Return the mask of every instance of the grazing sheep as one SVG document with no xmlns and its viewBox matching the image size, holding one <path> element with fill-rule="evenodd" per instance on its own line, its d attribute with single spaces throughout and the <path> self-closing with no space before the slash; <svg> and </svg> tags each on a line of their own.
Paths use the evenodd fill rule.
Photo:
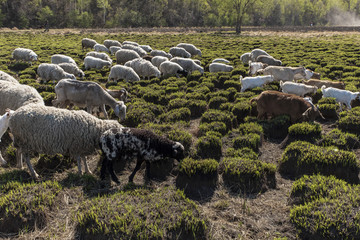
<svg viewBox="0 0 360 240">
<path fill-rule="evenodd" d="M 110 57 L 107 53 L 101 52 L 91 51 L 93 52 L 88 52 L 85 56 L 85 57 L 90 56 L 97 58 L 100 58 L 101 59 L 109 62 L 112 63 L 112 59 Z"/>
<path fill-rule="evenodd" d="M 24 48 L 16 48 L 12 53 L 12 58 L 17 61 L 25 61 L 31 64 L 32 66 L 32 62 L 38 60 L 38 56 L 33 50 Z"/>
<path fill-rule="evenodd" d="M 226 63 L 226 64 L 230 63 L 230 61 L 226 59 L 222 58 L 217 58 L 213 60 L 212 63 Z"/>
<path fill-rule="evenodd" d="M 179 74 L 182 74 L 183 76 L 187 76 L 188 73 L 178 64 L 174 62 L 169 61 L 165 61 L 161 63 L 159 67 L 160 72 L 162 73 L 164 77 L 172 76 L 176 75 L 175 76 L 179 78 Z"/>
<path fill-rule="evenodd" d="M 146 165 L 146 175 L 149 180 L 151 178 L 150 169 L 150 165 L 152 162 L 161 160 L 167 157 L 175 159 L 179 161 L 184 158 L 184 148 L 182 144 L 158 135 L 149 130 L 133 128 L 124 128 L 115 128 L 105 131 L 100 138 L 101 149 L 105 156 L 101 168 L 101 180 L 105 179 L 106 169 L 108 167 L 112 180 L 117 183 L 120 183 L 113 170 L 113 161 L 117 159 L 123 160 L 128 158 L 132 159 L 136 157 L 137 161 L 135 168 L 129 177 L 129 182 L 133 182 L 133 179 L 136 173 L 140 168 L 142 163 L 145 161 Z"/>
<path fill-rule="evenodd" d="M 84 72 L 76 65 L 75 65 L 71 63 L 61 63 L 57 65 L 59 66 L 66 72 L 72 74 L 77 77 L 82 78 L 85 76 Z"/>
<path fill-rule="evenodd" d="M 264 69 L 261 69 L 256 72 L 258 73 L 262 73 L 265 75 L 273 75 L 274 77 L 274 81 L 293 81 L 296 74 L 300 74 L 304 77 L 306 77 L 305 68 L 303 67 L 289 67 L 273 66 L 269 66 Z"/>
<path fill-rule="evenodd" d="M 61 54 L 55 54 L 51 56 L 51 63 L 55 64 L 66 63 L 71 63 L 75 65 L 77 65 L 74 59 L 69 56 L 68 56 Z"/>
<path fill-rule="evenodd" d="M 242 64 L 248 64 L 248 63 L 251 59 L 251 54 L 252 53 L 248 52 L 243 54 L 240 56 L 240 60 L 244 63 Z"/>
<path fill-rule="evenodd" d="M 135 46 L 139 46 L 140 45 L 136 42 L 132 41 L 125 40 L 127 41 L 125 41 L 121 44 L 126 45 L 127 44 Z"/>
<path fill-rule="evenodd" d="M 250 60 L 251 60 L 255 62 L 257 57 L 261 55 L 266 55 L 270 56 L 267 52 L 261 49 L 255 49 L 251 51 L 250 56 Z"/>
<path fill-rule="evenodd" d="M 259 70 L 266 68 L 268 65 L 261 62 L 252 62 L 250 59 L 249 64 L 249 74 L 250 76 L 254 76 L 257 72 Z"/>
<path fill-rule="evenodd" d="M 321 88 L 321 89 L 323 96 L 321 97 L 331 97 L 335 98 L 337 102 L 339 102 L 340 107 L 340 111 L 342 111 L 342 107 L 341 103 L 344 103 L 350 111 L 351 107 L 351 101 L 357 99 L 355 98 L 359 98 L 360 100 L 360 92 L 353 92 L 346 90 L 339 89 L 331 87 L 329 87 L 327 88 L 324 84 Z"/>
<path fill-rule="evenodd" d="M 180 43 L 175 47 L 179 47 L 183 48 L 193 56 L 197 55 L 201 57 L 202 55 L 201 50 L 196 47 L 192 44 L 186 43 Z"/>
<path fill-rule="evenodd" d="M 142 57 L 146 55 L 148 53 L 140 47 L 139 46 L 135 46 L 130 44 L 126 44 L 122 46 L 122 49 L 126 49 L 133 50 L 138 53 L 140 57 Z"/>
<path fill-rule="evenodd" d="M 55 85 L 55 80 L 59 80 L 67 78 L 74 79 L 75 81 L 76 77 L 72 74 L 68 73 L 63 70 L 59 65 L 55 64 L 42 63 L 38 66 L 37 73 L 42 83 L 43 80 L 47 81 L 52 80 Z"/>
<path fill-rule="evenodd" d="M 305 79 L 301 74 L 297 74 L 294 76 L 294 80 L 304 80 L 302 79 L 310 80 L 311 78 L 320 79 L 320 74 L 312 71 L 313 70 L 307 69 L 305 71 L 306 75 Z M 320 85 L 319 89 L 321 87 Z"/>
<path fill-rule="evenodd" d="M 111 55 L 115 55 L 115 53 L 119 50 L 123 48 L 116 46 L 112 46 L 109 48 Z"/>
<path fill-rule="evenodd" d="M 123 47 L 122 46 L 120 42 L 116 40 L 111 40 L 108 39 L 104 40 L 103 45 L 107 48 L 109 49 L 111 46 Z"/>
<path fill-rule="evenodd" d="M 116 65 L 111 68 L 108 79 L 108 82 L 112 80 L 116 82 L 123 79 L 127 82 L 132 82 L 139 81 L 140 79 L 140 78 L 133 68 L 121 65 Z"/>
<path fill-rule="evenodd" d="M 140 45 L 138 46 L 147 52 L 151 52 L 153 49 L 148 45 Z"/>
<path fill-rule="evenodd" d="M 16 83 L 18 83 L 18 80 L 17 80 L 13 77 L 7 73 L 2 71 L 0 71 L 0 80 L 5 81 Z"/>
<path fill-rule="evenodd" d="M 101 44 L 98 44 L 98 43 L 94 45 L 93 49 L 98 52 L 108 52 L 109 54 L 109 50 L 105 45 Z"/>
<path fill-rule="evenodd" d="M 104 67 L 108 67 L 110 68 L 112 63 L 108 61 L 100 59 L 100 58 L 93 57 L 91 56 L 86 56 L 84 60 L 84 64 L 85 70 L 87 70 L 93 68 L 98 69 L 102 69 Z"/>
<path fill-rule="evenodd" d="M 108 92 L 113 98 L 118 98 L 119 100 L 125 102 L 123 103 L 127 102 L 127 98 L 129 94 L 128 93 L 126 89 L 124 88 L 123 88 L 119 90 L 115 90 L 105 89 L 107 93 Z"/>
<path fill-rule="evenodd" d="M 94 40 L 89 38 L 83 38 L 81 42 L 83 50 L 85 48 L 92 48 L 98 43 Z"/>
<path fill-rule="evenodd" d="M 30 104 L 17 109 L 12 115 L 9 124 L 9 128 L 13 136 L 14 145 L 23 155 L 33 178 L 38 178 L 39 175 L 34 170 L 30 161 L 30 154 L 36 153 L 52 155 L 57 154 L 61 154 L 65 156 L 69 156 L 77 160 L 79 173 L 81 174 L 81 157 L 85 166 L 85 172 L 90 173 L 86 160 L 86 156 L 94 153 L 99 147 L 101 134 L 107 130 L 113 128 L 118 128 L 122 127 L 116 120 L 102 120 L 81 110 L 74 110 L 60 109 L 53 107 Z"/>
<path fill-rule="evenodd" d="M 281 66 L 282 64 L 281 60 L 276 59 L 271 56 L 267 55 L 260 55 L 256 58 L 256 62 L 261 62 L 270 66 Z"/>
<path fill-rule="evenodd" d="M 341 89 L 345 89 L 345 83 L 341 81 L 335 81 L 325 80 L 311 79 L 307 81 L 302 80 L 304 81 L 301 82 L 307 85 L 316 86 L 319 88 L 321 88 L 324 84 L 327 88 L 330 87 Z"/>
<path fill-rule="evenodd" d="M 191 56 L 192 55 L 183 48 L 181 47 L 173 47 L 171 48 L 170 48 L 169 52 L 172 56 L 186 58 L 190 58 Z"/>
<path fill-rule="evenodd" d="M 209 66 L 209 71 L 212 72 L 231 72 L 234 68 L 235 67 L 222 63 L 211 63 Z"/>
<path fill-rule="evenodd" d="M 55 89 L 56 99 L 52 101 L 53 105 L 57 107 L 63 108 L 70 104 L 80 107 L 86 107 L 90 115 L 95 107 L 100 107 L 105 117 L 108 118 L 108 115 L 106 111 L 105 106 L 106 105 L 110 106 L 114 111 L 115 115 L 120 118 L 121 122 L 125 119 L 126 115 L 126 107 L 123 101 L 118 101 L 105 91 L 98 83 L 87 81 L 80 81 L 68 79 L 63 79 L 56 84 Z"/>
<path fill-rule="evenodd" d="M 139 54 L 136 51 L 128 49 L 119 49 L 115 54 L 117 64 L 124 64 L 129 61 L 137 58 L 141 58 Z"/>
<path fill-rule="evenodd" d="M 160 50 L 152 50 L 150 53 L 150 55 L 155 56 L 159 56 L 168 57 L 166 58 L 171 59 L 172 57 L 172 55 L 168 53 L 164 52 L 166 51 Z"/>
<path fill-rule="evenodd" d="M 1 138 L 7 130 L 9 126 L 9 121 L 10 117 L 14 112 L 13 110 L 7 109 L 6 108 L 6 112 L 0 117 L 0 141 L 1 143 Z M 0 165 L 4 166 L 4 165 L 8 164 L 2 156 L 1 151 L 0 154 Z"/>
<path fill-rule="evenodd" d="M 151 76 L 156 76 L 154 77 L 160 78 L 161 74 L 158 68 L 153 65 L 152 63 L 141 58 L 136 58 L 138 59 L 134 59 L 125 63 L 125 66 L 133 68 L 136 73 L 141 77 L 150 79 Z"/>
<path fill-rule="evenodd" d="M 204 73 L 204 68 L 194 62 L 192 59 L 186 58 L 175 57 L 170 60 L 172 62 L 178 63 L 182 68 L 190 73 L 197 70 L 202 74 Z"/>
<path fill-rule="evenodd" d="M 170 61 L 169 60 L 167 57 L 161 56 L 154 56 L 151 60 L 152 64 L 155 66 L 159 68 L 161 63 L 166 61 Z"/>
<path fill-rule="evenodd" d="M 241 88 L 241 92 L 243 92 L 248 89 L 251 89 L 257 87 L 262 87 L 263 85 L 271 82 L 274 81 L 274 77 L 271 75 L 266 75 L 264 76 L 248 77 L 242 78 L 244 77 L 240 76 Z"/>
<path fill-rule="evenodd" d="M 310 93 L 314 94 L 317 92 L 318 88 L 319 87 L 313 86 L 311 86 L 300 83 L 290 82 L 284 82 L 280 81 L 280 87 L 284 93 L 294 94 L 298 96 L 304 97 L 304 95 Z"/>
</svg>

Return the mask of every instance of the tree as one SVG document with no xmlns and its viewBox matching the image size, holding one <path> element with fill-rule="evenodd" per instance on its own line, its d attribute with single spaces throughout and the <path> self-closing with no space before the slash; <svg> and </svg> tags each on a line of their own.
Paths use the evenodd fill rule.
<svg viewBox="0 0 360 240">
<path fill-rule="evenodd" d="M 230 1 L 228 5 L 231 10 L 232 8 L 235 12 L 235 30 L 237 34 L 240 34 L 241 32 L 241 27 L 243 23 L 243 19 L 244 15 L 257 0 L 228 0 Z"/>
<path fill-rule="evenodd" d="M 108 0 L 97 0 L 97 3 L 99 8 L 103 8 L 103 23 L 105 27 L 106 21 L 106 9 L 110 7 L 109 2 L 108 4 Z"/>
</svg>

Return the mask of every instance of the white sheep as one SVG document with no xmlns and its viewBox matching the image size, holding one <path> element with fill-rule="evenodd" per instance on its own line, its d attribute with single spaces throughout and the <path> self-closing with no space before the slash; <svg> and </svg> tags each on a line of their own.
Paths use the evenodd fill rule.
<svg viewBox="0 0 360 240">
<path fill-rule="evenodd" d="M 121 121 L 125 119 L 126 115 L 126 107 L 123 101 L 118 101 L 105 91 L 99 84 L 95 82 L 85 81 L 80 81 L 68 79 L 62 79 L 55 87 L 56 99 L 52 101 L 54 106 L 63 108 L 71 104 L 80 107 L 86 107 L 88 112 L 92 114 L 93 108 L 100 107 L 105 117 L 108 118 L 108 115 L 106 111 L 105 106 L 106 105 L 110 106 L 114 111 L 115 115 L 120 118 Z"/>
<path fill-rule="evenodd" d="M 132 41 L 125 40 L 127 41 L 125 41 L 121 44 L 126 45 L 127 44 L 135 46 L 139 46 L 140 45 L 136 42 Z"/>
<path fill-rule="evenodd" d="M 111 55 L 115 55 L 115 53 L 119 50 L 123 48 L 116 46 L 112 46 L 109 48 Z"/>
<path fill-rule="evenodd" d="M 169 50 L 169 52 L 172 56 L 186 58 L 190 58 L 191 56 L 191 54 L 183 48 L 181 47 L 171 47 Z"/>
<path fill-rule="evenodd" d="M 252 53 L 248 52 L 243 54 L 240 56 L 240 60 L 244 63 L 242 64 L 248 64 L 248 63 L 251 59 L 251 54 Z"/>
<path fill-rule="evenodd" d="M 295 80 L 310 80 L 311 78 L 314 74 L 314 72 L 312 70 L 308 69 L 305 70 L 306 75 L 305 77 L 300 74 L 295 74 L 294 79 Z"/>
<path fill-rule="evenodd" d="M 281 66 L 282 64 L 281 60 L 276 59 L 273 57 L 269 55 L 260 55 L 256 58 L 256 62 L 261 62 L 270 66 L 270 65 L 275 66 Z"/>
<path fill-rule="evenodd" d="M 342 112 L 342 107 L 341 103 L 343 103 L 348 107 L 346 108 L 351 109 L 351 101 L 357 99 L 355 98 L 360 98 L 360 92 L 353 92 L 346 90 L 339 89 L 331 87 L 326 88 L 325 84 L 324 86 L 321 87 L 321 89 L 323 96 L 321 97 L 331 97 L 335 98 L 338 103 L 339 101 L 340 109 Z"/>
<path fill-rule="evenodd" d="M 98 43 L 94 40 L 89 38 L 83 38 L 81 42 L 83 50 L 85 48 L 93 48 L 95 44 L 96 44 Z"/>
<path fill-rule="evenodd" d="M 211 63 L 209 66 L 209 72 L 231 72 L 234 68 L 233 66 L 222 63 L 216 62 L 215 63 Z"/>
<path fill-rule="evenodd" d="M 171 59 L 173 56 L 170 54 L 162 50 L 152 50 L 150 53 L 151 56 L 163 56 L 169 58 L 167 59 Z"/>
<path fill-rule="evenodd" d="M 0 117 L 0 143 L 2 137 L 7 130 L 9 126 L 9 121 L 10 117 L 14 112 L 13 110 L 7 109 L 6 108 L 6 112 Z M 1 151 L 0 154 L 0 165 L 4 166 L 4 165 L 8 164 L 2 156 Z"/>
<path fill-rule="evenodd" d="M 98 44 L 98 43 L 94 45 L 93 49 L 98 52 L 109 52 L 109 50 L 105 45 L 101 44 Z"/>
<path fill-rule="evenodd" d="M 230 61 L 224 58 L 217 58 L 213 60 L 212 63 L 226 63 L 226 64 L 230 63 Z"/>
<path fill-rule="evenodd" d="M 17 80 L 13 77 L 7 73 L 0 70 L 0 80 L 5 81 L 16 83 L 18 83 L 18 80 Z"/>
<path fill-rule="evenodd" d="M 111 40 L 108 39 L 104 40 L 103 45 L 107 48 L 109 49 L 111 46 L 123 47 L 122 46 L 120 42 L 116 40 Z"/>
<path fill-rule="evenodd" d="M 310 93 L 314 94 L 317 92 L 318 88 L 319 87 L 307 85 L 301 83 L 297 83 L 288 81 L 289 82 L 284 82 L 280 81 L 280 87 L 282 90 L 282 92 L 290 94 L 294 94 L 298 96 L 304 97 L 304 95 Z"/>
<path fill-rule="evenodd" d="M 154 77 L 160 78 L 161 74 L 158 68 L 156 67 L 150 62 L 141 58 L 138 58 L 134 59 L 125 63 L 125 67 L 126 66 L 133 68 L 136 73 L 141 77 L 150 79 L 151 76 L 156 76 Z"/>
<path fill-rule="evenodd" d="M 147 52 L 151 52 L 153 49 L 148 45 L 140 45 L 138 46 Z"/>
<path fill-rule="evenodd" d="M 122 46 L 122 49 L 126 49 L 133 50 L 138 53 L 140 57 L 142 57 L 146 55 L 148 53 L 140 47 L 139 46 L 135 46 L 130 44 L 126 44 Z"/>
<path fill-rule="evenodd" d="M 102 69 L 104 67 L 111 67 L 111 62 L 94 57 L 90 56 L 86 56 L 84 60 L 84 64 L 85 70 L 87 70 L 93 68 L 98 69 Z"/>
<path fill-rule="evenodd" d="M 12 58 L 17 61 L 25 61 L 31 64 L 32 64 L 33 61 L 37 61 L 38 60 L 38 56 L 33 50 L 24 48 L 16 48 L 12 53 Z"/>
<path fill-rule="evenodd" d="M 111 58 L 107 53 L 101 52 L 91 51 L 93 52 L 88 52 L 85 56 L 85 57 L 90 56 L 102 59 L 103 60 L 107 61 L 111 63 L 113 62 Z"/>
<path fill-rule="evenodd" d="M 63 70 L 59 65 L 55 64 L 42 63 L 38 66 L 37 71 L 37 73 L 39 77 L 41 82 L 44 80 L 47 81 L 52 80 L 55 85 L 55 81 L 67 78 L 74 79 L 75 81 L 76 77 L 72 74 L 68 73 Z"/>
<path fill-rule="evenodd" d="M 30 161 L 30 155 L 34 153 L 46 154 L 48 155 L 61 154 L 65 156 L 69 156 L 77 160 L 79 173 L 81 174 L 81 158 L 85 166 L 85 172 L 91 173 L 86 161 L 86 155 L 94 154 L 99 147 L 101 134 L 107 130 L 113 128 L 118 128 L 122 127 L 117 120 L 102 120 L 82 110 L 74 110 L 60 109 L 53 107 L 30 104 L 17 109 L 12 115 L 9 124 L 9 128 L 13 136 L 14 145 L 23 155 L 33 178 L 38 178 L 38 174 L 34 170 Z"/>
<path fill-rule="evenodd" d="M 271 75 L 266 75 L 264 76 L 248 77 L 242 78 L 244 77 L 240 76 L 241 86 L 241 92 L 243 92 L 248 89 L 251 89 L 257 87 L 262 87 L 263 85 L 271 82 L 274 81 L 274 77 Z"/>
<path fill-rule="evenodd" d="M 159 68 L 161 63 L 166 61 L 170 61 L 169 60 L 167 57 L 161 56 L 154 56 L 151 60 L 152 64 L 155 66 Z"/>
<path fill-rule="evenodd" d="M 125 82 L 132 82 L 139 81 L 140 79 L 140 78 L 133 68 L 121 65 L 115 65 L 111 67 L 111 68 L 108 79 L 108 82 L 112 80 L 116 82 L 119 80 L 123 79 L 127 81 Z"/>
<path fill-rule="evenodd" d="M 66 63 L 73 63 L 71 64 L 77 65 L 74 59 L 69 56 L 61 54 L 55 54 L 51 56 L 51 63 L 55 64 Z"/>
<path fill-rule="evenodd" d="M 255 62 L 258 56 L 262 55 L 266 55 L 270 56 L 267 52 L 261 49 L 256 48 L 258 49 L 253 49 L 250 54 L 250 59 L 254 62 Z"/>
<path fill-rule="evenodd" d="M 180 43 L 175 47 L 179 47 L 183 48 L 193 56 L 197 55 L 201 57 L 202 55 L 201 50 L 196 47 L 192 44 L 186 43 Z"/>
<path fill-rule="evenodd" d="M 129 61 L 137 58 L 141 58 L 139 54 L 136 51 L 128 49 L 119 49 L 115 54 L 117 64 L 124 64 Z"/>
<path fill-rule="evenodd" d="M 172 62 L 178 63 L 182 68 L 190 73 L 197 70 L 202 74 L 204 73 L 204 68 L 194 62 L 194 60 L 187 58 L 185 58 L 175 57 L 170 60 Z"/>
<path fill-rule="evenodd" d="M 174 62 L 169 61 L 165 61 L 161 63 L 159 67 L 160 72 L 162 73 L 164 77 L 170 76 L 174 76 L 174 75 L 179 78 L 179 74 L 181 74 L 185 76 L 187 76 L 187 71 L 186 71 L 178 64 Z"/>
<path fill-rule="evenodd" d="M 261 73 L 265 75 L 273 75 L 274 77 L 274 81 L 281 81 L 279 80 L 286 81 L 293 81 L 296 74 L 300 74 L 304 77 L 306 77 L 305 68 L 303 67 L 291 67 L 273 66 L 269 66 L 264 69 L 261 69 L 257 71 L 257 73 Z"/>
<path fill-rule="evenodd" d="M 249 75 L 252 76 L 256 74 L 258 70 L 266 68 L 268 65 L 261 62 L 252 62 L 251 60 L 247 63 L 249 63 Z"/>
<path fill-rule="evenodd" d="M 77 77 L 82 78 L 85 76 L 84 72 L 76 65 L 75 65 L 71 63 L 61 63 L 57 65 L 59 66 L 66 72 L 72 74 Z"/>
</svg>

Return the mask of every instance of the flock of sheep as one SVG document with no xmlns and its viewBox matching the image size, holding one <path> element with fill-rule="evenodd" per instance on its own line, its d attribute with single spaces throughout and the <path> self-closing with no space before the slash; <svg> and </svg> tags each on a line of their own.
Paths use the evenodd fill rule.
<svg viewBox="0 0 360 240">
<path fill-rule="evenodd" d="M 55 53 L 51 58 L 51 63 L 41 63 L 37 70 L 40 81 L 54 81 L 56 98 L 53 102 L 54 107 L 46 106 L 40 94 L 32 87 L 21 84 L 9 74 L 0 71 L 0 113 L 3 114 L 0 119 L 0 137 L 5 133 L 6 129 L 10 129 L 18 155 L 17 166 L 22 167 L 24 157 L 33 178 L 39 178 L 30 161 L 30 153 L 60 154 L 77 159 L 79 173 L 81 174 L 81 161 L 83 161 L 86 173 L 90 171 L 85 158 L 91 154 L 100 146 L 105 156 L 102 164 L 101 179 L 105 178 L 107 168 L 113 181 L 119 182 L 111 166 L 114 159 L 137 158 L 137 165 L 129 178 L 131 182 L 142 161 L 146 162 L 148 176 L 151 162 L 166 157 L 171 157 L 179 160 L 184 157 L 184 148 L 182 144 L 159 136 L 148 130 L 124 127 L 116 120 L 101 119 L 93 115 L 94 111 L 100 109 L 108 119 L 105 105 L 110 106 L 122 122 L 126 117 L 126 106 L 127 90 L 114 91 L 105 89 L 95 82 L 75 80 L 86 76 L 71 57 Z M 309 98 L 303 97 L 307 94 L 315 93 L 320 87 L 324 97 L 335 97 L 338 102 L 343 103 L 350 109 L 350 101 L 360 96 L 358 92 L 354 93 L 344 90 L 343 82 L 337 82 L 320 80 L 320 75 L 303 67 L 283 67 L 281 61 L 274 58 L 262 49 L 255 49 L 240 56 L 242 62 L 249 65 L 249 76 L 240 78 L 242 92 L 278 80 L 282 91 L 265 91 L 251 101 L 257 101 L 258 118 L 267 118 L 285 114 L 290 115 L 292 122 L 303 120 L 313 120 L 321 114 Z M 92 39 L 84 38 L 81 43 L 83 49 L 90 48 L 95 50 L 86 54 L 84 61 L 84 69 L 100 69 L 104 67 L 110 68 L 108 81 L 117 81 L 136 82 L 141 78 L 179 76 L 186 76 L 194 71 L 205 73 L 200 61 L 192 59 L 193 56 L 202 56 L 201 50 L 189 43 L 181 43 L 166 52 L 162 50 L 154 50 L 148 45 L 143 45 L 130 41 L 105 40 L 102 45 Z M 30 62 L 37 61 L 38 57 L 33 50 L 22 48 L 18 48 L 13 51 L 13 59 Z M 225 58 L 216 58 L 209 66 L 209 72 L 230 72 L 234 69 Z M 87 111 L 71 110 L 72 106 L 85 107 Z M 115 55 L 116 61 L 114 66 L 109 54 Z M 0 153 L 0 164 L 6 163 Z M 302 83 L 294 82 L 302 79 Z"/>
</svg>

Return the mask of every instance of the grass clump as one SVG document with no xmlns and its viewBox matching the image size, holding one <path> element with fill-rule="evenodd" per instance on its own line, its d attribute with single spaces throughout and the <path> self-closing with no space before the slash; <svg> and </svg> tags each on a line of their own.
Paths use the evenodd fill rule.
<svg viewBox="0 0 360 240">
<path fill-rule="evenodd" d="M 185 174 L 189 177 L 191 177 L 197 175 L 204 175 L 202 176 L 208 175 L 210 176 L 217 175 L 217 171 L 219 163 L 214 159 L 209 159 L 195 160 L 191 158 L 185 158 L 185 159 L 181 161 L 179 173 Z"/>
<path fill-rule="evenodd" d="M 260 135 L 254 133 L 250 133 L 248 134 L 239 136 L 232 140 L 234 141 L 232 141 L 234 149 L 240 149 L 246 147 L 248 147 L 257 152 L 259 151 L 259 148 L 261 144 L 261 139 Z"/>
<path fill-rule="evenodd" d="M 199 135 L 202 136 L 206 135 L 207 132 L 211 131 L 218 132 L 222 135 L 224 136 L 227 132 L 227 129 L 225 123 L 221 122 L 213 122 L 209 123 L 204 123 L 200 124 L 199 129 Z"/>
<path fill-rule="evenodd" d="M 214 132 L 206 132 L 208 133 L 204 136 L 199 138 L 196 143 L 195 145 L 196 151 L 197 156 L 198 156 L 203 159 L 212 158 L 219 160 L 222 154 L 222 143 L 221 138 L 220 138 L 218 133 Z"/>
<path fill-rule="evenodd" d="M 359 162 L 356 156 L 353 152 L 346 151 L 331 147 L 326 148 L 317 146 L 303 141 L 296 141 L 287 146 L 280 161 L 279 170 L 281 174 L 294 178 L 300 177 L 306 174 L 314 174 L 319 173 L 325 175 L 333 175 L 341 179 L 343 179 L 351 183 L 356 183 L 360 180 L 358 178 L 359 170 Z"/>
<path fill-rule="evenodd" d="M 222 122 L 224 122 L 227 128 L 227 131 L 231 130 L 236 124 L 236 120 L 233 114 L 225 111 L 222 111 L 214 109 L 210 109 L 204 113 L 201 118 L 200 123 Z"/>
<path fill-rule="evenodd" d="M 323 137 L 317 144 L 323 146 L 323 147 L 330 146 L 335 146 L 339 148 L 339 149 L 348 150 L 359 148 L 360 146 L 359 138 L 354 134 L 349 133 L 345 133 L 338 129 L 334 129 Z"/>
<path fill-rule="evenodd" d="M 228 148 L 226 151 L 225 156 L 228 157 L 242 158 L 253 159 L 258 159 L 258 155 L 255 151 L 250 148 L 246 147 L 239 149 L 232 148 Z"/>
<path fill-rule="evenodd" d="M 233 192 L 255 193 L 267 190 L 269 188 L 276 188 L 276 181 L 275 177 L 276 167 L 274 164 L 270 164 L 262 162 L 262 161 L 245 158 L 237 158 L 227 157 L 222 160 L 220 167 L 225 185 Z"/>
<path fill-rule="evenodd" d="M 191 115 L 191 111 L 186 107 L 181 107 L 183 108 L 174 109 L 167 112 L 159 116 L 160 121 L 167 122 L 172 122 L 183 121 L 187 122 L 190 121 Z"/>
<path fill-rule="evenodd" d="M 348 111 L 340 113 L 340 118 L 338 124 L 338 128 L 343 131 L 346 132 L 348 132 L 356 134 L 358 136 L 360 136 L 360 107 L 355 107 Z"/>
<path fill-rule="evenodd" d="M 85 201 L 74 214 L 79 236 L 84 239 L 150 239 L 206 239 L 207 233 L 206 219 L 201 216 L 194 202 L 186 198 L 182 191 L 171 188 L 160 188 L 155 190 L 141 189 L 136 189 L 118 192 L 112 195 L 94 198 L 90 200 Z"/>
<path fill-rule="evenodd" d="M 236 103 L 232 108 L 231 112 L 236 116 L 238 122 L 244 122 L 245 117 L 249 115 L 250 115 L 252 107 L 248 101 L 243 101 Z"/>
</svg>

